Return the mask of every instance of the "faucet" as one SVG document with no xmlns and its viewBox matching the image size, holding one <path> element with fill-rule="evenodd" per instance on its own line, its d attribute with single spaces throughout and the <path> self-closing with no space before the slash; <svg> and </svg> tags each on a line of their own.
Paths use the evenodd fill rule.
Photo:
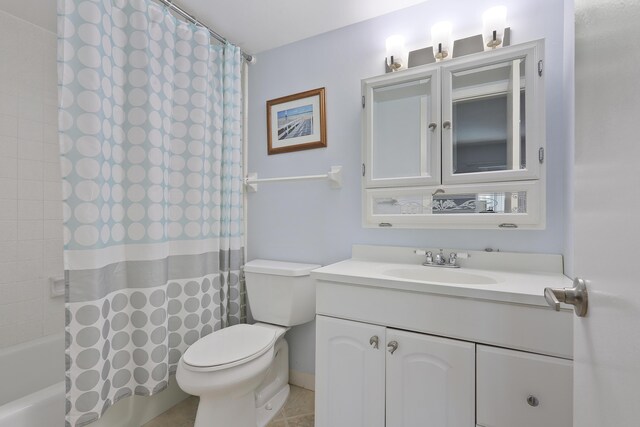
<svg viewBox="0 0 640 427">
<path fill-rule="evenodd" d="M 461 267 L 457 263 L 458 258 L 463 259 L 469 258 L 470 255 L 467 253 L 457 252 L 451 252 L 447 261 L 443 249 L 439 249 L 439 253 L 437 253 L 434 258 L 432 251 L 418 250 L 413 251 L 418 255 L 425 255 L 426 257 L 425 262 L 421 265 L 434 267 L 457 268 Z"/>
</svg>

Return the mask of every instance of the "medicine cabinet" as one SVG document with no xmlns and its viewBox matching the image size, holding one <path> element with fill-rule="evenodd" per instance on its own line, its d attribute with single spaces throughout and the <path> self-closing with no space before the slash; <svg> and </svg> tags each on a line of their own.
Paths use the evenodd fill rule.
<svg viewBox="0 0 640 427">
<path fill-rule="evenodd" d="M 364 225 L 370 227 L 442 228 L 545 228 L 545 184 L 544 155 L 545 144 L 543 40 L 529 43 L 471 55 L 363 80 L 363 187 Z"/>
</svg>

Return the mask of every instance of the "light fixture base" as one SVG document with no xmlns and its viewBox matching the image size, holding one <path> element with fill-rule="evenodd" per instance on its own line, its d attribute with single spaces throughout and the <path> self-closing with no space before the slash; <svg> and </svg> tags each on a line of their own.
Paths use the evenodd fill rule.
<svg viewBox="0 0 640 427">
<path fill-rule="evenodd" d="M 502 45 L 502 39 L 500 38 L 496 38 L 498 39 L 493 39 L 486 43 L 486 46 L 492 49 L 494 49 Z"/>
</svg>

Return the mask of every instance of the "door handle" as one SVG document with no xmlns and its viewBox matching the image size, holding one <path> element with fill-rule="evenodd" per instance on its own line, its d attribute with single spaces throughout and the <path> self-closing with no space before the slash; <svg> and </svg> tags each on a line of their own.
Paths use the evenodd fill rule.
<svg viewBox="0 0 640 427">
<path fill-rule="evenodd" d="M 390 341 L 387 346 L 389 350 L 388 351 L 392 354 L 397 350 L 398 346 L 398 342 L 396 341 Z"/>
<path fill-rule="evenodd" d="M 379 339 L 377 335 L 376 336 L 372 336 L 369 341 L 370 345 L 372 345 L 374 349 L 378 349 L 379 347 Z"/>
<path fill-rule="evenodd" d="M 443 124 L 443 128 L 449 130 L 447 129 L 451 129 L 452 125 L 451 121 L 445 121 Z"/>
<path fill-rule="evenodd" d="M 588 310 L 588 293 L 584 279 L 576 278 L 573 283 L 575 287 L 571 288 L 544 288 L 544 297 L 548 304 L 557 311 L 560 311 L 560 302 L 573 305 L 575 314 L 579 317 L 585 317 Z"/>
<path fill-rule="evenodd" d="M 428 127 L 431 131 L 435 131 L 436 127 L 437 129 L 437 124 L 433 122 L 429 124 Z"/>
</svg>

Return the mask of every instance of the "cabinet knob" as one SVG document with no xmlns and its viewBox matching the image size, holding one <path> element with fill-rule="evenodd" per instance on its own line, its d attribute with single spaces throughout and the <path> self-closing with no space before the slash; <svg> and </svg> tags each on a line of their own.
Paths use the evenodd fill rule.
<svg viewBox="0 0 640 427">
<path fill-rule="evenodd" d="M 531 407 L 535 407 L 539 406 L 539 399 L 536 397 L 532 395 L 529 395 L 527 398 L 527 402 Z"/>
<path fill-rule="evenodd" d="M 390 341 L 387 346 L 389 350 L 388 351 L 392 354 L 397 350 L 398 346 L 398 342 L 396 341 Z"/>
<path fill-rule="evenodd" d="M 369 341 L 370 345 L 372 345 L 374 349 L 378 349 L 379 347 L 379 337 L 377 336 L 372 336 Z"/>
<path fill-rule="evenodd" d="M 451 125 L 452 125 L 451 121 L 447 121 L 443 122 L 443 128 L 446 129 L 451 129 Z"/>
<path fill-rule="evenodd" d="M 428 127 L 431 131 L 435 131 L 436 127 L 437 129 L 437 124 L 434 122 L 433 122 L 429 124 Z"/>
</svg>

